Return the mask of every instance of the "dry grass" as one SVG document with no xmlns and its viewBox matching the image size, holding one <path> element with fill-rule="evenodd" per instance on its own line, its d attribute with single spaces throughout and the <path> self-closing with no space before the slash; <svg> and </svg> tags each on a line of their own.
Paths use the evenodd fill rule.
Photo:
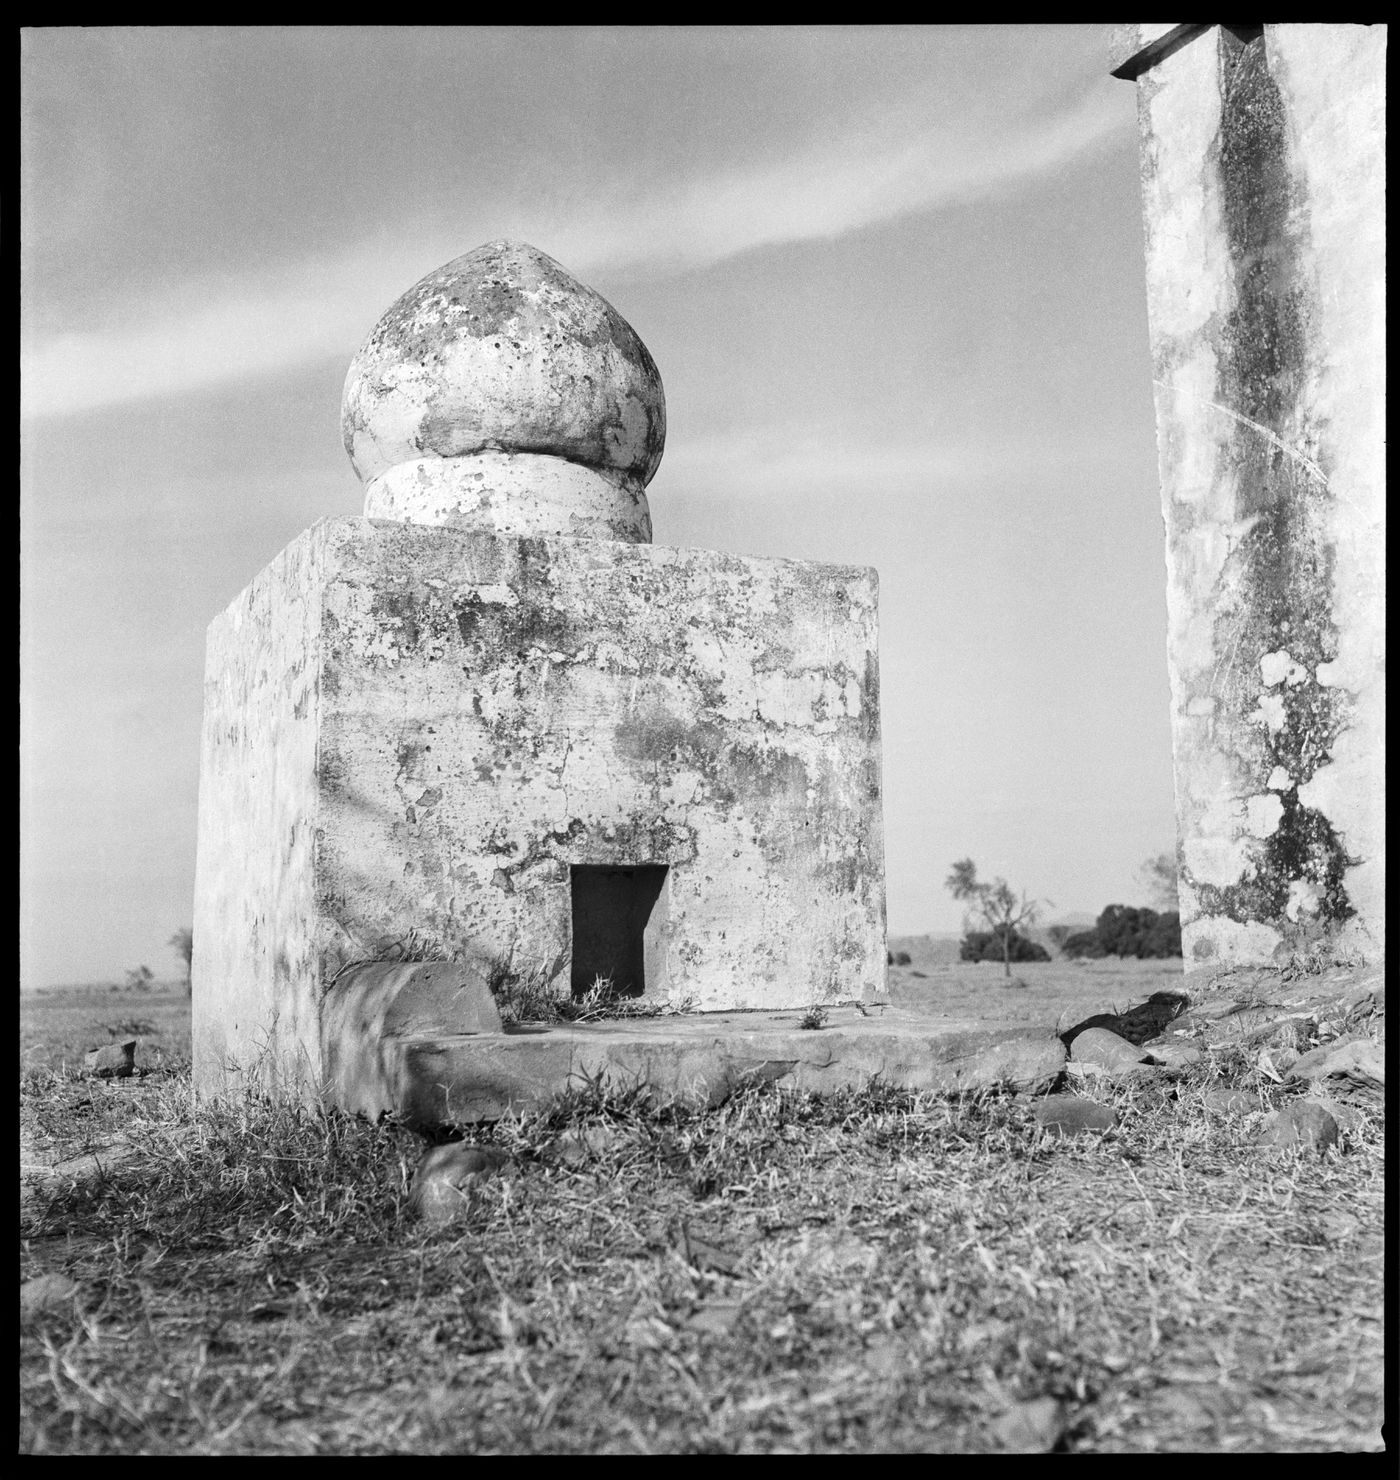
<svg viewBox="0 0 1400 1480">
<path fill-rule="evenodd" d="M 504 1024 L 527 1023 L 592 1022 L 611 1019 L 646 1018 L 686 1012 L 690 1005 L 688 1000 L 676 1004 L 619 994 L 611 978 L 598 975 L 587 991 L 578 997 L 573 996 L 566 983 L 550 979 L 545 971 L 515 968 L 509 961 L 499 961 L 492 970 L 488 982 Z"/>
<path fill-rule="evenodd" d="M 543 1113 L 503 1122 L 481 1136 L 512 1153 L 511 1171 L 482 1185 L 463 1224 L 433 1235 L 408 1218 L 406 1190 L 422 1144 L 398 1128 L 256 1100 L 193 1111 L 184 1074 L 105 1091 L 139 1155 L 99 1181 L 36 1190 L 22 1219 L 22 1277 L 61 1268 L 80 1283 L 77 1307 L 33 1322 L 21 1336 L 21 1450 L 31 1453 L 265 1454 L 984 1451 L 995 1447 L 998 1422 L 1020 1402 L 1049 1395 L 1059 1406 L 1059 1448 L 1075 1451 L 1330 1451 L 1380 1448 L 1383 1134 L 1379 1110 L 1356 1113 L 1342 1155 L 1266 1155 L 1252 1144 L 1260 1117 L 1223 1118 L 1204 1109 L 1199 1090 L 1218 1081 L 1222 1060 L 1178 1080 L 1093 1091 L 1119 1110 L 1120 1128 L 1102 1139 L 1040 1140 L 1025 1099 L 985 1096 L 949 1102 L 879 1086 L 822 1100 L 765 1086 L 704 1111 L 586 1086 Z M 25 1080 L 25 1112 L 69 1151 L 90 1135 L 65 1108 L 85 1087 L 49 1069 Z M 573 1129 L 587 1154 L 560 1161 L 560 1136 Z M 1255 1075 L 1255 1086 L 1277 1101 L 1286 1090 Z"/>
<path fill-rule="evenodd" d="M 1067 1023 L 1077 1021 L 1094 1012 L 1119 1009 L 1146 1000 L 1153 992 L 1180 988 L 1184 979 L 1182 960 L 1120 960 L 1028 962 L 1015 963 L 1013 976 L 1007 978 L 1000 963 L 962 963 L 949 959 L 949 942 L 911 936 L 901 942 L 911 955 L 910 965 L 888 967 L 891 1002 L 936 1017 L 978 1021 L 993 1019 L 1011 1024 L 1042 1026 L 1062 1016 Z"/>
</svg>

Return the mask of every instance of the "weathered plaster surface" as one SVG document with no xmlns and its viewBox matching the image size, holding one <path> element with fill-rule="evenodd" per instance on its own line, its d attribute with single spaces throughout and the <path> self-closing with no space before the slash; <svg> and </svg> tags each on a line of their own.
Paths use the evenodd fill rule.
<svg viewBox="0 0 1400 1480">
<path fill-rule="evenodd" d="M 1247 45 L 1221 28 L 1165 58 L 1139 80 L 1148 285 L 1168 566 L 1169 638 L 1184 940 L 1189 964 L 1256 962 L 1324 941 L 1376 952 L 1383 948 L 1384 28 L 1341 25 L 1272 26 Z"/>
<path fill-rule="evenodd" d="M 571 945 L 570 865 L 668 865 L 654 995 L 701 1010 L 789 1006 L 875 996 L 884 992 L 884 906 L 874 572 L 866 570 L 643 545 L 518 538 L 357 518 L 323 520 L 293 544 L 213 627 L 200 845 L 211 858 L 200 884 L 210 946 L 199 951 L 199 971 L 225 999 L 299 1025 L 294 1041 L 279 1027 L 274 1052 L 294 1046 L 317 1069 L 320 1049 L 306 1039 L 322 991 L 345 963 L 392 958 L 409 934 L 449 959 L 484 953 L 568 982 Z M 250 1047 L 237 1035 L 218 1046 L 238 1057 Z M 247 612 L 262 625 L 250 643 Z"/>
<path fill-rule="evenodd" d="M 245 1073 L 266 1086 L 313 1087 L 321 1075 L 319 967 L 314 886 L 321 641 L 315 603 L 287 598 L 287 592 L 312 592 L 323 583 L 323 542 L 303 536 L 266 567 L 209 629 L 207 644 L 191 976 L 193 1053 L 196 1087 L 203 1094 L 234 1087 Z"/>
<path fill-rule="evenodd" d="M 487 451 L 452 459 L 420 459 L 399 464 L 373 481 L 366 490 L 364 514 L 370 518 L 491 530 L 505 535 L 592 537 L 631 543 L 650 543 L 652 528 L 647 494 L 634 481 L 606 470 L 596 470 L 556 457 L 505 451 Z"/>
<path fill-rule="evenodd" d="M 785 1005 L 873 990 L 883 978 L 883 908 L 873 573 L 692 550 L 507 539 L 343 519 L 324 526 L 337 575 L 324 590 L 321 901 L 344 955 L 376 951 L 405 920 L 446 941 L 467 941 L 557 976 L 569 957 L 569 865 L 668 864 L 666 970 L 658 992 L 701 1008 Z"/>
</svg>

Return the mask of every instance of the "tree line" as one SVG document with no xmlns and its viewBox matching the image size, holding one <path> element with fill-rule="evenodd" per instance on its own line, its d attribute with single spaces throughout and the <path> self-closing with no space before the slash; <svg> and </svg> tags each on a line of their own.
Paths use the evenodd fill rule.
<svg viewBox="0 0 1400 1480">
<path fill-rule="evenodd" d="M 972 858 L 955 861 L 944 885 L 954 898 L 968 907 L 960 949 L 961 961 L 1000 960 L 1008 977 L 1012 962 L 1049 961 L 1050 952 L 1021 932 L 1037 919 L 1042 903 L 1012 889 L 1005 879 L 980 880 Z M 1092 929 L 1076 931 L 1065 925 L 1052 926 L 1047 934 L 1066 956 L 1075 958 L 1130 957 L 1153 959 L 1182 956 L 1179 912 L 1172 908 L 1110 904 L 1100 914 Z M 1158 904 L 1174 905 L 1178 888 L 1175 856 L 1165 853 L 1148 860 L 1140 870 L 1144 888 Z"/>
</svg>

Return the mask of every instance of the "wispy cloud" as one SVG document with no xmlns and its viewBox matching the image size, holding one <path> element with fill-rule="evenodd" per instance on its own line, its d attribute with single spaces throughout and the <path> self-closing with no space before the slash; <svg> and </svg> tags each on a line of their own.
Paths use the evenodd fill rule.
<svg viewBox="0 0 1400 1480">
<path fill-rule="evenodd" d="M 1060 111 L 995 129 L 943 125 L 858 132 L 829 144 L 643 192 L 602 193 L 585 213 L 509 203 L 477 209 L 454 230 L 408 231 L 392 241 L 383 234 L 313 263 L 235 281 L 183 285 L 165 297 L 147 294 L 115 305 L 108 326 L 30 340 L 22 346 L 22 414 L 32 417 L 59 415 L 247 380 L 352 351 L 378 315 L 409 283 L 479 241 L 505 235 L 529 239 L 581 275 L 680 271 L 704 266 L 756 248 L 835 237 L 905 215 L 1000 193 L 1069 163 L 1123 126 L 1121 110 L 1102 86 L 1093 86 Z"/>
<path fill-rule="evenodd" d="M 1063 429 L 1052 442 L 1013 431 L 994 439 L 949 436 L 945 432 L 910 428 L 894 443 L 880 436 L 793 423 L 770 423 L 692 438 L 673 430 L 651 494 L 663 501 L 677 493 L 704 501 L 716 495 L 810 502 L 813 496 L 835 490 L 848 499 L 855 489 L 863 499 L 889 495 L 902 499 L 914 492 L 984 485 L 990 480 L 1025 477 L 1029 468 L 1039 476 L 1071 470 L 1099 475 L 1118 466 L 1119 452 L 1090 430 Z"/>
<path fill-rule="evenodd" d="M 885 490 L 904 495 L 911 489 L 988 477 L 1003 467 L 1008 455 L 1005 448 L 954 444 L 930 437 L 925 440 L 910 439 L 898 445 L 848 445 L 809 427 L 771 426 L 691 439 L 671 438 L 653 490 L 663 501 L 674 492 L 704 498 L 719 489 L 727 495 L 778 501 L 790 497 L 806 500 L 825 490 Z"/>
<path fill-rule="evenodd" d="M 581 267 L 682 269 L 704 266 L 754 248 L 792 242 L 832 238 L 905 215 L 998 194 L 1065 165 L 1123 127 L 1123 115 L 1112 94 L 1095 85 L 1059 112 L 979 131 L 977 124 L 935 125 L 900 130 L 871 128 L 847 135 L 840 143 L 680 184 L 648 200 L 640 213 L 609 211 L 556 235 Z"/>
</svg>

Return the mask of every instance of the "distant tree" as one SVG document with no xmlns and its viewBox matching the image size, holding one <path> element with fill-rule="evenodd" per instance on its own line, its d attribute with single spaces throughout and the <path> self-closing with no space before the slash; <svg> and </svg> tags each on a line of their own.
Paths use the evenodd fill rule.
<svg viewBox="0 0 1400 1480">
<path fill-rule="evenodd" d="M 1175 854 L 1165 852 L 1145 861 L 1139 869 L 1140 884 L 1150 905 L 1163 911 L 1175 911 L 1178 907 L 1178 868 Z"/>
<path fill-rule="evenodd" d="M 184 963 L 185 971 L 185 987 L 187 994 L 191 991 L 192 979 L 192 964 L 193 936 L 191 927 L 182 927 L 169 938 L 168 945 L 175 950 Z"/>
<path fill-rule="evenodd" d="M 154 979 L 153 973 L 149 967 L 143 964 L 136 968 L 128 970 L 126 974 L 125 989 L 133 991 L 144 991 L 149 989 Z"/>
<path fill-rule="evenodd" d="M 1033 923 L 1039 913 L 1040 903 L 1031 900 L 1023 893 L 1019 898 L 1004 879 L 999 877 L 990 882 L 978 881 L 975 861 L 965 858 L 954 863 L 945 885 L 955 900 L 968 906 L 970 914 L 981 918 L 998 945 L 1006 976 L 1010 976 L 1013 945 L 1017 926 Z M 972 934 L 966 918 L 964 924 L 965 935 Z"/>
<path fill-rule="evenodd" d="M 1046 933 L 1048 937 L 1057 949 L 1064 950 L 1066 941 L 1073 932 L 1071 925 L 1061 924 L 1056 924 L 1048 927 Z"/>
</svg>

